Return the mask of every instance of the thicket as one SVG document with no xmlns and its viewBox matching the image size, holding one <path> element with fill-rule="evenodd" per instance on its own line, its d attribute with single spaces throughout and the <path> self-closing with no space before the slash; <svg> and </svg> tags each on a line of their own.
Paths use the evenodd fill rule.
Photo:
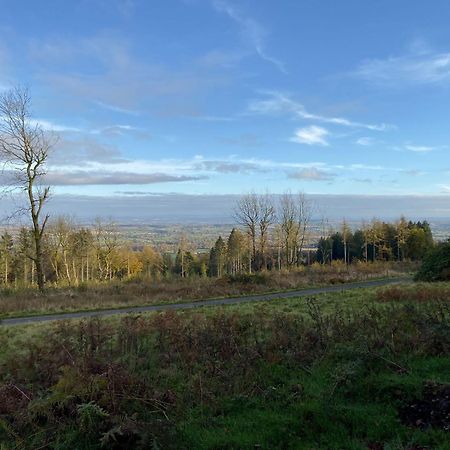
<svg viewBox="0 0 450 450">
<path fill-rule="evenodd" d="M 416 280 L 421 281 L 444 281 L 450 279 L 450 241 L 438 244 L 435 248 L 430 249 L 423 260 L 420 268 L 416 276 Z"/>
</svg>

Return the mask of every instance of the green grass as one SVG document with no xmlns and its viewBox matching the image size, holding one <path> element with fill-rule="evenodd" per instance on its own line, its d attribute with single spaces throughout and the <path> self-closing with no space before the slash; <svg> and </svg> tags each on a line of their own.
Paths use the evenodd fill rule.
<svg viewBox="0 0 450 450">
<path fill-rule="evenodd" d="M 0 449 L 27 448 L 78 449 L 116 448 L 235 449 L 439 449 L 449 449 L 449 432 L 434 426 L 422 429 L 402 423 L 399 411 L 414 400 L 422 397 L 425 383 L 450 384 L 450 299 L 442 296 L 450 287 L 448 283 L 437 286 L 403 286 L 399 290 L 411 292 L 411 300 L 398 297 L 398 288 L 368 289 L 320 295 L 315 299 L 293 299 L 205 308 L 195 311 L 153 313 L 130 317 L 0 328 Z M 439 292 L 440 301 L 426 296 L 426 288 L 434 295 Z M 19 388 L 30 400 L 25 399 L 13 386 Z"/>
</svg>

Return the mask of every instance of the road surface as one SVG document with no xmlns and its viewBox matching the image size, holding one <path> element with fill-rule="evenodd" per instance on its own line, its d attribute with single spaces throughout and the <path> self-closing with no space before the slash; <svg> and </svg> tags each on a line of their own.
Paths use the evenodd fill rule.
<svg viewBox="0 0 450 450">
<path fill-rule="evenodd" d="M 0 325 L 20 325 L 38 323 L 52 321 L 74 319 L 81 319 L 93 317 L 104 317 L 121 314 L 135 314 L 156 311 L 176 310 L 197 308 L 207 306 L 214 306 L 276 300 L 311 296 L 333 292 L 341 292 L 349 290 L 372 287 L 379 287 L 394 283 L 409 281 L 410 279 L 403 277 L 401 278 L 394 278 L 374 280 L 351 283 L 315 288 L 304 289 L 292 291 L 263 294 L 230 298 L 211 299 L 169 304 L 154 305 L 125 308 L 75 312 L 19 317 L 0 320 Z"/>
</svg>

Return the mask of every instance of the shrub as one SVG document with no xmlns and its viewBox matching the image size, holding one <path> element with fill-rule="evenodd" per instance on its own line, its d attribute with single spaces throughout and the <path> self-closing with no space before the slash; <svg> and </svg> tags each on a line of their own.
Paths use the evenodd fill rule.
<svg viewBox="0 0 450 450">
<path fill-rule="evenodd" d="M 420 268 L 415 277 L 415 281 L 441 281 L 450 280 L 450 241 L 439 244 L 434 248 L 428 252 L 424 259 Z"/>
<path fill-rule="evenodd" d="M 268 276 L 264 273 L 259 272 L 252 274 L 245 274 L 247 273 L 226 276 L 229 283 L 255 284 L 266 284 L 268 281 Z"/>
</svg>

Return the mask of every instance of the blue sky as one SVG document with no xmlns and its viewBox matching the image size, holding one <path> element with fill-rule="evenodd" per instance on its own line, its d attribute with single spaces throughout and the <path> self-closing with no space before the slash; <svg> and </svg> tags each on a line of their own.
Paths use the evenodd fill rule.
<svg viewBox="0 0 450 450">
<path fill-rule="evenodd" d="M 115 0 L 46 1 L 0 0 L 0 90 L 19 84 L 30 86 L 35 117 L 45 128 L 57 131 L 60 137 L 50 162 L 48 179 L 57 194 L 139 196 L 147 193 L 236 194 L 252 190 L 278 193 L 289 189 L 321 194 L 440 195 L 450 194 L 450 1 L 393 0 L 314 0 L 167 0 L 161 1 Z"/>
</svg>

